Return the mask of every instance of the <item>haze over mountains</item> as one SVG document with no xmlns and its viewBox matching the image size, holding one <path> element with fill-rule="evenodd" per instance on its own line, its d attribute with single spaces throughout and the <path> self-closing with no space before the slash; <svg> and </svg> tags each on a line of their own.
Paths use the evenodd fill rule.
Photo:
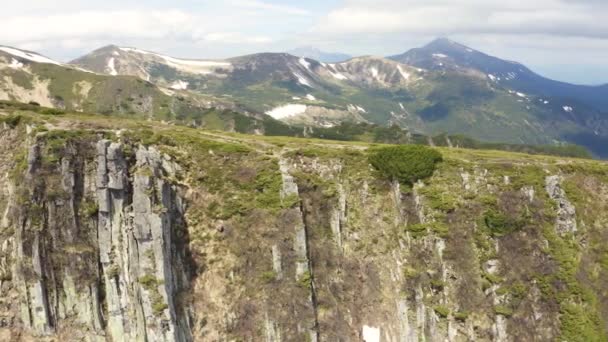
<svg viewBox="0 0 608 342">
<path fill-rule="evenodd" d="M 109 46 L 98 49 L 68 64 L 52 63 L 17 50 L 3 49 L 0 53 L 3 57 L 0 97 L 24 101 L 30 100 L 62 108 L 120 114 L 138 113 L 170 120 L 185 120 L 199 117 L 191 113 L 214 108 L 231 109 L 255 120 L 270 120 L 269 116 L 295 127 L 332 127 L 344 122 L 366 122 L 381 125 L 397 125 L 412 132 L 432 135 L 440 133 L 464 134 L 484 141 L 535 144 L 577 143 L 587 147 L 599 156 L 608 156 L 606 145 L 608 134 L 608 86 L 580 86 L 550 80 L 536 74 L 521 64 L 493 57 L 442 37 L 421 48 L 391 57 L 359 57 L 333 63 L 349 56 L 330 55 L 311 49 L 297 50 L 292 53 L 319 58 L 300 57 L 285 53 L 263 53 L 220 60 L 181 59 L 133 48 Z M 253 130 L 264 131 L 264 125 L 252 124 Z"/>
<path fill-rule="evenodd" d="M 336 63 L 345 61 L 352 58 L 353 56 L 344 53 L 328 52 L 323 51 L 317 48 L 311 47 L 300 47 L 286 52 L 295 56 L 308 58 L 316 60 L 320 62 L 331 63 Z"/>
</svg>

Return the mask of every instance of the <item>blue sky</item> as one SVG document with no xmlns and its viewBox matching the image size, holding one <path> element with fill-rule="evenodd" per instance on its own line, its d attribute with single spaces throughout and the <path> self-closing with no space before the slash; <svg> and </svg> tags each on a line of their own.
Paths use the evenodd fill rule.
<svg viewBox="0 0 608 342">
<path fill-rule="evenodd" d="M 324 0 L 301 1 L 287 0 L 185 0 L 163 1 L 107 0 L 101 1 L 59 0 L 29 0 L 4 4 L 0 17 L 0 44 L 15 46 L 40 52 L 54 58 L 65 61 L 107 44 L 133 46 L 179 57 L 206 58 L 221 58 L 265 51 L 285 51 L 300 46 L 314 46 L 327 51 L 343 52 L 353 55 L 392 55 L 422 45 L 439 36 L 445 36 L 485 52 L 504 58 L 519 61 L 552 78 L 578 83 L 595 84 L 608 83 L 608 0 Z"/>
</svg>

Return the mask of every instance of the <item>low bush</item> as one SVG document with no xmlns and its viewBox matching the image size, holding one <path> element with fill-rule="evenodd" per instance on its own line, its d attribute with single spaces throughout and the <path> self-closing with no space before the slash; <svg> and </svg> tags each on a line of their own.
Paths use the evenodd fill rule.
<svg viewBox="0 0 608 342">
<path fill-rule="evenodd" d="M 20 121 L 21 123 L 22 117 L 19 115 L 11 115 L 4 117 L 0 117 L 0 123 L 6 123 L 10 128 L 14 128 L 19 125 Z"/>
<path fill-rule="evenodd" d="M 382 177 L 392 181 L 395 180 L 405 185 L 411 186 L 419 180 L 432 176 L 436 168 L 437 163 L 442 162 L 442 155 L 436 150 L 425 146 L 417 145 L 402 145 L 380 148 L 373 151 L 369 157 L 370 163 L 379 173 Z"/>
<path fill-rule="evenodd" d="M 499 237 L 507 235 L 512 232 L 517 231 L 521 229 L 525 226 L 526 222 L 524 218 L 515 219 L 510 217 L 504 213 L 493 209 L 488 209 L 484 215 L 484 222 L 486 226 L 494 237 Z"/>
</svg>

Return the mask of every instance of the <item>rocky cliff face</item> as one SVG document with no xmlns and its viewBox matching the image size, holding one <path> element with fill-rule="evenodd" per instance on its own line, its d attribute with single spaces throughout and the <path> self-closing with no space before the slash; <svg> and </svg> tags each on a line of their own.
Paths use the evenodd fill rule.
<svg viewBox="0 0 608 342">
<path fill-rule="evenodd" d="M 409 188 L 377 178 L 369 166 L 364 147 L 321 146 L 317 143 L 202 134 L 195 130 L 165 127 L 154 133 L 133 128 L 117 131 L 112 126 L 64 130 L 34 122 L 29 128 L 5 126 L 0 132 L 2 230 L 0 236 L 0 337 L 7 340 L 192 341 L 473 341 L 606 341 L 608 250 L 604 242 L 608 236 L 608 168 L 602 163 L 443 149 L 445 160 L 432 178 Z"/>
<path fill-rule="evenodd" d="M 179 171 L 179 167 L 166 159 L 154 148 L 140 148 L 127 156 L 124 145 L 106 140 L 71 141 L 66 146 L 52 147 L 53 141 L 40 136 L 28 139 L 28 151 L 21 170 L 15 170 L 6 207 L 5 225 L 12 233 L 3 240 L 2 256 L 5 276 L 2 290 L 9 295 L 3 304 L 15 309 L 4 313 L 4 324 L 37 337 L 62 336 L 69 339 L 154 341 L 187 340 L 191 337 L 188 307 L 180 303 L 180 294 L 189 284 L 185 250 L 179 241 L 186 226 L 183 217 L 186 207 L 177 187 L 167 180 Z M 10 335 L 11 340 L 20 335 Z"/>
</svg>

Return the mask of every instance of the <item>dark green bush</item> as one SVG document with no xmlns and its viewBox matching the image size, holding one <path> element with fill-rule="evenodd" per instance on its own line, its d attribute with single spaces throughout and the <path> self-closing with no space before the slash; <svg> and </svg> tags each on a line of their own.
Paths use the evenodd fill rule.
<svg viewBox="0 0 608 342">
<path fill-rule="evenodd" d="M 429 147 L 418 145 L 402 145 L 380 148 L 373 151 L 369 157 L 369 160 L 372 165 L 380 174 L 384 178 L 391 180 L 396 180 L 405 185 L 411 185 L 419 180 L 432 176 L 436 168 L 436 164 L 442 161 L 442 155 L 436 150 Z"/>
<path fill-rule="evenodd" d="M 66 113 L 62 110 L 57 109 L 53 108 L 45 108 L 41 110 L 40 113 L 46 115 L 62 115 Z"/>
<path fill-rule="evenodd" d="M 11 115 L 4 117 L 0 117 L 0 123 L 6 123 L 10 128 L 14 128 L 19 125 L 20 121 L 21 123 L 22 117 L 19 115 Z"/>
<path fill-rule="evenodd" d="M 526 223 L 525 218 L 521 218 L 515 219 L 510 217 L 504 213 L 493 209 L 488 209 L 484 215 L 484 222 L 486 226 L 490 231 L 493 236 L 498 237 L 503 236 L 515 231 L 522 229 Z"/>
</svg>

